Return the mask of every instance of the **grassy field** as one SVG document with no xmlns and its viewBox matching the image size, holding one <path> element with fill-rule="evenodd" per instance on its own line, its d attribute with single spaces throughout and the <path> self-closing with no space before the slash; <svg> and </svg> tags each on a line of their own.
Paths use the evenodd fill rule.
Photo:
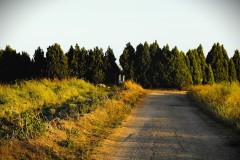
<svg viewBox="0 0 240 160">
<path fill-rule="evenodd" d="M 209 112 L 213 115 L 218 119 L 235 128 L 240 129 L 240 84 L 238 83 L 222 83 L 220 84 L 209 85 L 203 86 L 194 86 L 190 88 L 190 90 L 194 97 L 197 101 L 202 103 L 205 110 Z"/>
<path fill-rule="evenodd" d="M 97 87 L 82 80 L 73 79 L 63 80 L 42 80 L 25 81 L 14 85 L 4 85 L 0 86 L 0 150 L 0 159 L 85 159 L 89 159 L 92 151 L 106 136 L 110 134 L 113 128 L 121 124 L 122 120 L 129 114 L 139 98 L 145 94 L 145 90 L 136 84 L 130 81 L 125 82 L 122 87 L 113 86 L 111 87 Z"/>
<path fill-rule="evenodd" d="M 45 79 L 38 81 L 35 80 L 31 81 L 24 81 L 14 85 L 0 85 L 0 106 L 1 108 L 0 113 L 0 117 L 6 116 L 6 114 L 10 116 L 15 113 L 18 114 L 28 110 L 40 108 L 45 105 L 60 104 L 64 103 L 71 99 L 80 95 L 84 96 L 90 91 L 94 93 L 98 94 L 97 89 L 92 85 L 82 80 L 72 79 L 59 81 L 59 80 L 50 81 L 50 80 Z"/>
</svg>

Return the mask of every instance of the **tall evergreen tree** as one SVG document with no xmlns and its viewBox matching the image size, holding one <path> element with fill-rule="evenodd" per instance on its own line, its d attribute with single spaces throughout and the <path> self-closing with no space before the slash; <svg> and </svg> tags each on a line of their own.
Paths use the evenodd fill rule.
<svg viewBox="0 0 240 160">
<path fill-rule="evenodd" d="M 178 47 L 176 47 L 172 49 L 171 54 L 169 70 L 171 77 L 170 85 L 171 87 L 180 89 L 184 87 L 192 84 L 192 78 L 190 72 L 188 68 L 185 60 L 185 56 L 183 52 L 179 52 L 177 48 Z"/>
<path fill-rule="evenodd" d="M 202 73 L 200 64 L 198 60 L 198 54 L 197 50 L 190 50 L 187 52 L 187 56 L 189 61 L 189 66 L 190 72 L 192 76 L 193 84 L 197 85 L 203 83 L 201 82 L 202 76 L 201 78 Z"/>
<path fill-rule="evenodd" d="M 112 84 L 117 82 L 118 76 L 120 73 L 120 68 L 119 70 L 118 66 L 115 61 L 116 61 L 116 59 L 112 49 L 109 46 L 105 54 L 104 58 L 104 62 L 105 76 L 105 83 Z"/>
<path fill-rule="evenodd" d="M 235 65 L 232 59 L 230 59 L 229 64 L 229 81 L 232 82 L 237 81 L 237 76 L 236 72 Z"/>
<path fill-rule="evenodd" d="M 214 76 L 211 65 L 209 64 L 205 67 L 206 79 L 206 84 L 211 84 L 211 86 L 214 82 Z"/>
<path fill-rule="evenodd" d="M 34 74 L 33 72 L 34 77 L 38 78 L 46 76 L 44 75 L 46 63 L 46 58 L 45 58 L 43 50 L 39 47 L 38 46 L 37 51 L 36 49 L 33 57 L 34 72 L 33 70 Z"/>
<path fill-rule="evenodd" d="M 69 76 L 73 77 L 72 76 L 73 71 L 74 72 L 72 68 L 71 63 L 73 59 L 74 53 L 75 52 L 73 46 L 71 45 L 69 50 L 66 54 L 68 63 L 68 68 Z"/>
<path fill-rule="evenodd" d="M 176 88 L 180 89 L 185 86 L 192 84 L 192 78 L 188 67 L 186 63 L 186 58 L 183 52 L 178 52 L 180 51 L 176 48 L 178 47 L 173 48 L 170 52 L 169 47 L 168 45 L 162 48 L 161 61 L 161 62 L 159 65 L 160 73 L 161 77 L 160 82 L 161 80 L 161 87 Z"/>
<path fill-rule="evenodd" d="M 92 82 L 96 84 L 101 83 L 103 83 L 105 79 L 104 68 L 104 60 L 103 50 L 97 47 L 93 49 L 95 50 L 91 50 L 89 51 L 88 66 L 89 64 L 88 70 L 87 77 L 90 82 Z"/>
<path fill-rule="evenodd" d="M 75 48 L 76 53 L 77 53 L 78 69 L 78 78 L 87 79 L 86 75 L 87 73 L 88 68 L 87 68 L 88 52 L 84 47 L 80 49 L 77 45 Z"/>
<path fill-rule="evenodd" d="M 206 76 L 205 72 L 206 62 L 205 57 L 203 51 L 202 45 L 199 45 L 199 47 L 197 49 L 189 50 L 187 54 L 187 59 L 188 61 L 186 62 L 191 73 L 193 81 L 193 84 L 197 85 L 199 84 L 206 83 Z"/>
<path fill-rule="evenodd" d="M 158 71 L 158 77 L 160 82 L 159 83 L 159 87 L 163 87 L 163 88 L 167 87 L 171 87 L 171 82 L 170 84 L 171 79 L 170 79 L 171 77 L 170 72 L 167 71 L 169 70 L 171 63 L 171 52 L 168 45 L 167 45 L 163 47 L 160 54 L 159 55 L 158 59 L 159 61 L 158 60 L 156 68 Z"/>
<path fill-rule="evenodd" d="M 149 50 L 151 59 L 152 61 L 154 57 L 158 54 L 160 49 L 159 45 L 157 41 L 153 42 L 151 45 L 150 43 Z"/>
<path fill-rule="evenodd" d="M 191 73 L 191 65 L 190 65 L 190 59 L 189 60 L 188 53 L 185 55 L 185 62 L 188 68 Z M 189 52 L 189 51 L 188 51 Z"/>
<path fill-rule="evenodd" d="M 240 54 L 238 50 L 236 50 L 233 57 L 232 58 L 235 65 L 235 66 L 236 71 L 237 79 L 240 83 Z"/>
<path fill-rule="evenodd" d="M 29 54 L 26 52 L 22 52 L 21 56 L 19 53 L 19 59 L 17 60 L 19 65 L 18 64 L 19 68 L 18 70 L 19 74 L 17 78 L 20 79 L 29 79 L 34 76 L 32 76 L 33 70 L 32 64 Z"/>
<path fill-rule="evenodd" d="M 78 54 L 77 56 L 78 52 L 75 50 L 80 48 L 79 47 L 78 44 L 76 44 L 75 49 L 71 46 L 67 54 L 66 55 L 68 58 L 68 66 L 69 76 L 72 77 L 78 77 L 78 60 L 77 58 Z"/>
<path fill-rule="evenodd" d="M 32 65 L 31 60 L 29 56 L 26 52 L 22 52 L 22 54 L 18 53 L 8 45 L 7 45 L 5 49 L 5 50 L 2 51 L 0 58 L 0 81 L 7 83 L 12 82 L 16 81 L 14 80 L 28 79 L 32 77 Z"/>
<path fill-rule="evenodd" d="M 68 76 L 68 62 L 67 57 L 64 53 L 59 44 L 55 43 L 54 45 L 50 46 L 47 48 L 46 59 L 46 67 L 47 71 L 46 72 L 48 77 L 52 79 L 56 78 L 60 79 L 67 78 Z"/>
<path fill-rule="evenodd" d="M 119 60 L 120 62 L 120 66 L 121 64 L 124 73 L 126 77 L 126 80 L 130 79 L 132 80 L 136 79 L 134 78 L 135 74 L 134 76 L 134 71 L 135 63 L 134 65 L 135 57 L 135 50 L 131 44 L 132 43 L 128 43 L 124 49 L 122 55 L 121 55 Z"/>
<path fill-rule="evenodd" d="M 214 76 L 215 82 L 217 82 L 228 81 L 229 79 L 228 71 L 229 71 L 228 67 L 228 63 L 229 59 L 226 51 L 223 46 L 218 43 L 216 44 L 214 44 L 212 48 L 208 54 L 206 59 L 208 64 L 211 64 Z"/>
<path fill-rule="evenodd" d="M 205 69 L 207 65 L 205 56 L 204 54 L 202 45 L 200 44 L 197 49 L 198 56 L 197 57 L 198 62 L 199 66 L 200 75 L 201 79 L 201 84 L 204 83 L 202 84 L 206 84 L 207 79 Z"/>
<path fill-rule="evenodd" d="M 17 55 L 16 50 L 12 49 L 8 44 L 5 49 L 4 51 L 3 49 L 2 55 L 0 61 L 0 65 L 1 70 L 0 75 L 1 73 L 0 77 L 2 82 L 12 82 L 17 79 L 16 75 L 17 76 L 16 70 L 17 72 L 20 66 L 17 66 L 16 61 L 16 59 Z"/>
<path fill-rule="evenodd" d="M 155 87 L 153 88 L 156 88 L 160 86 L 159 78 L 160 79 L 159 69 L 158 67 L 160 62 L 160 58 L 161 50 L 156 40 L 155 42 L 151 44 L 149 48 L 150 56 L 150 63 L 149 74 L 151 78 L 149 80 L 149 87 L 151 88 Z"/>
<path fill-rule="evenodd" d="M 149 79 L 151 78 L 149 74 L 150 63 L 151 59 L 149 50 L 149 46 L 147 42 L 145 42 L 144 45 L 140 44 L 137 47 L 136 52 L 135 69 L 135 73 L 137 73 L 135 77 L 136 77 L 137 82 L 141 84 L 144 87 L 149 87 L 150 83 L 149 84 Z"/>
</svg>

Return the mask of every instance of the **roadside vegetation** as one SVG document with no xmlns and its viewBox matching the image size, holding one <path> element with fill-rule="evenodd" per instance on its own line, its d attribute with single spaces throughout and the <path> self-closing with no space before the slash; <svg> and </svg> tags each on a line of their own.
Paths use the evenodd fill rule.
<svg viewBox="0 0 240 160">
<path fill-rule="evenodd" d="M 135 105 L 137 101 L 145 92 L 140 86 L 130 81 L 125 82 L 123 86 L 102 87 L 98 87 L 84 81 L 72 78 L 67 80 L 41 80 L 23 81 L 19 83 L 11 85 L 0 85 L 0 105 L 1 109 L 0 116 L 0 159 L 85 159 L 89 159 L 92 151 L 106 136 L 110 134 L 113 128 L 121 124 L 122 121 Z"/>
<path fill-rule="evenodd" d="M 212 114 L 212 115 L 226 124 L 231 126 L 240 130 L 240 85 L 237 81 L 233 83 L 223 83 L 210 85 L 200 86 L 191 86 L 190 90 L 193 96 L 197 101 L 201 103 L 204 110 Z"/>
</svg>

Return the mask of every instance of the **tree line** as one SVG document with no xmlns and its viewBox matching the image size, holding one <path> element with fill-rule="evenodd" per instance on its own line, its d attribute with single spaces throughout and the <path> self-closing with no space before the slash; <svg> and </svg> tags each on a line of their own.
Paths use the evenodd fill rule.
<svg viewBox="0 0 240 160">
<path fill-rule="evenodd" d="M 218 43 L 214 44 L 205 58 L 202 45 L 200 45 L 195 49 L 191 49 L 185 54 L 176 47 L 170 49 L 168 45 L 164 45 L 161 49 L 156 41 L 149 45 L 147 42 L 140 44 L 135 48 L 129 43 L 127 44 L 122 53 L 119 60 L 123 72 L 127 80 L 130 79 L 140 84 L 146 88 L 181 88 L 188 85 L 209 84 L 218 83 L 223 81 L 227 81 L 231 82 L 236 81 L 240 81 L 240 55 L 238 50 L 236 50 L 233 57 L 229 58 L 226 51 L 223 46 Z M 74 77 L 84 79 L 93 83 L 105 83 L 107 84 L 116 83 L 118 76 L 121 72 L 116 62 L 116 59 L 113 51 L 109 46 L 105 54 L 101 48 L 96 47 L 93 49 L 88 50 L 83 47 L 81 49 L 77 43 L 75 47 L 71 46 L 67 53 L 64 53 L 60 45 L 56 43 L 48 47 L 46 54 L 43 51 L 39 46 L 34 54 L 32 60 L 26 52 L 18 53 L 8 45 L 4 50 L 0 50 L 0 82 L 4 83 L 15 82 L 16 80 L 41 78 L 62 79 L 70 77 Z"/>
<path fill-rule="evenodd" d="M 116 59 L 112 49 L 109 46 L 105 54 L 102 49 L 97 47 L 93 49 L 87 50 L 83 47 L 81 49 L 77 43 L 75 47 L 71 46 L 68 52 L 65 54 L 58 43 L 48 47 L 47 50 L 46 55 L 40 47 L 38 47 L 34 54 L 32 60 L 26 52 L 18 53 L 8 45 L 4 50 L 0 50 L 0 82 L 5 83 L 13 83 L 17 80 L 35 79 L 39 78 L 62 79 L 71 77 L 75 77 L 80 79 L 84 79 L 93 83 L 106 83 L 108 84 L 115 83 L 120 70 L 116 63 Z"/>
<path fill-rule="evenodd" d="M 132 79 L 146 88 L 181 88 L 188 85 L 210 84 L 217 83 L 225 81 L 233 82 L 234 81 L 240 81 L 240 55 L 238 50 L 236 50 L 233 57 L 229 59 L 226 51 L 223 46 L 218 43 L 215 43 L 205 58 L 202 45 L 199 45 L 198 48 L 190 50 L 185 54 L 176 47 L 170 50 L 168 45 L 162 47 L 161 49 L 156 41 L 150 45 L 146 42 L 138 45 L 135 50 L 131 44 L 132 43 L 128 43 L 124 49 L 122 54 L 120 57 L 120 63 L 126 76 L 126 79 Z"/>
</svg>

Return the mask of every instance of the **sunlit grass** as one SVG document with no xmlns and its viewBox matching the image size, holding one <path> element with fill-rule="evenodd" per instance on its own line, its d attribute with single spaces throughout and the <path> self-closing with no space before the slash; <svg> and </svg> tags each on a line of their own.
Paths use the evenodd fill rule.
<svg viewBox="0 0 240 160">
<path fill-rule="evenodd" d="M 95 86 L 82 80 L 72 79 L 59 81 L 59 80 L 50 81 L 45 79 L 38 81 L 27 81 L 14 85 L 2 85 L 0 88 L 1 106 L 3 109 L 1 112 L 1 118 L 12 116 L 15 118 L 8 118 L 8 122 L 12 123 L 18 127 L 10 127 L 2 120 L 3 127 L 1 131 L 4 137 L 0 139 L 0 159 L 89 159 L 94 148 L 100 145 L 100 142 L 112 132 L 112 128 L 118 126 L 131 111 L 141 96 L 145 94 L 145 90 L 138 85 L 130 81 L 125 82 L 123 86 L 115 86 L 103 88 Z M 5 135 L 6 129 L 15 132 L 9 137 Z M 10 94 L 5 96 L 6 91 Z M 37 112 L 33 111 L 37 109 Z M 50 116 L 50 118 L 44 118 Z"/>
<path fill-rule="evenodd" d="M 190 89 L 194 96 L 199 102 L 203 103 L 207 110 L 208 110 L 215 115 L 214 116 L 222 120 L 230 125 L 231 125 L 240 129 L 240 84 L 236 82 L 237 83 L 224 83 L 211 85 L 201 86 L 194 86 Z"/>
<path fill-rule="evenodd" d="M 65 102 L 73 97 L 79 96 L 91 91 L 93 93 L 97 91 L 97 88 L 90 84 L 82 80 L 73 79 L 63 80 L 50 80 L 45 79 L 41 80 L 24 81 L 13 85 L 0 85 L 0 117 L 8 115 L 12 115 L 13 112 L 19 114 L 28 110 L 40 108 L 45 105 L 61 104 Z"/>
</svg>

